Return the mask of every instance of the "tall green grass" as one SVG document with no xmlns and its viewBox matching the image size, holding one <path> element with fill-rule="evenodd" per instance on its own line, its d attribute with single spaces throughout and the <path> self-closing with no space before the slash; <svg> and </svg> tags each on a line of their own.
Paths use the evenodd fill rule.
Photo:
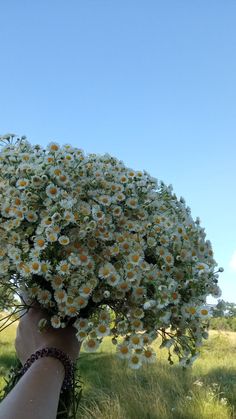
<svg viewBox="0 0 236 419">
<path fill-rule="evenodd" d="M 157 349 L 160 343 L 156 342 L 158 357 L 156 364 L 145 366 L 140 370 L 134 371 L 127 368 L 126 364 L 118 359 L 114 352 L 114 348 L 107 339 L 102 345 L 98 353 L 92 354 L 81 353 L 79 361 L 80 372 L 83 383 L 83 394 L 77 418 L 90 419 L 230 419 L 236 418 L 236 333 L 226 333 L 212 332 L 209 339 L 202 348 L 200 357 L 190 370 L 184 370 L 177 365 L 169 366 L 166 360 L 166 351 Z M 14 344 L 15 326 L 13 325 L 0 335 L 0 388 L 3 384 L 3 378 L 14 359 Z"/>
</svg>

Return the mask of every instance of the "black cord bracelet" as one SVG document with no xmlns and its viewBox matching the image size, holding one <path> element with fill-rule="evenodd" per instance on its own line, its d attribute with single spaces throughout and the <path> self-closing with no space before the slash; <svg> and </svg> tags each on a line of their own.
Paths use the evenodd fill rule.
<svg viewBox="0 0 236 419">
<path fill-rule="evenodd" d="M 21 370 L 20 371 L 20 375 L 24 375 L 25 373 L 36 360 L 45 357 L 52 357 L 58 359 L 63 364 L 65 371 L 65 377 L 62 386 L 62 387 L 61 391 L 70 389 L 72 387 L 74 374 L 74 363 L 72 362 L 67 354 L 57 348 L 51 347 L 45 347 L 44 349 L 38 350 L 30 356 L 23 366 Z"/>
</svg>

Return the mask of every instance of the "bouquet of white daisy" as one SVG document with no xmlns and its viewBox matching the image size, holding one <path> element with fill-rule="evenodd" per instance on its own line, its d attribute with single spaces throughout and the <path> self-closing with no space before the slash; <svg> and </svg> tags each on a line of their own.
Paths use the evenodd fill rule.
<svg viewBox="0 0 236 419">
<path fill-rule="evenodd" d="M 170 363 L 174 353 L 183 365 L 189 365 L 196 357 L 203 338 L 207 337 L 209 311 L 206 305 L 207 294 L 218 296 L 220 292 L 217 282 L 218 272 L 211 245 L 198 218 L 195 222 L 183 198 L 177 199 L 170 186 L 158 181 L 145 172 L 130 169 L 117 159 L 108 155 L 85 154 L 82 150 L 68 145 L 60 146 L 53 141 L 45 149 L 39 145 L 31 145 L 25 137 L 17 138 L 12 135 L 1 136 L 0 167 L 0 285 L 11 289 L 16 294 L 24 292 L 29 300 L 36 301 L 49 312 L 51 327 L 60 328 L 72 323 L 77 330 L 77 337 L 87 351 L 96 351 L 105 336 L 110 336 L 119 356 L 127 361 L 130 367 L 136 369 L 143 364 L 155 361 L 155 354 L 151 345 L 158 335 L 162 340 L 162 347 L 168 347 Z M 39 327 L 43 327 L 47 321 L 42 318 Z M 22 307 L 20 302 L 12 314 Z"/>
</svg>

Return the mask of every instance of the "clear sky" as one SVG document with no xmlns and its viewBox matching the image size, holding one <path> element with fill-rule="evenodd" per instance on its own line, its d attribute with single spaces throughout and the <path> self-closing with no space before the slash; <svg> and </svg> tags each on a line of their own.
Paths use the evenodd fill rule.
<svg viewBox="0 0 236 419">
<path fill-rule="evenodd" d="M 53 139 L 62 144 L 68 142 L 88 152 L 109 153 L 123 160 L 127 166 L 137 169 L 146 169 L 153 176 L 172 184 L 177 195 L 184 197 L 191 208 L 193 216 L 199 216 L 215 251 L 215 258 L 226 270 L 221 276 L 222 299 L 236 302 L 236 61 L 236 0 L 169 0 L 55 0 L 34 2 L 30 0 L 3 0 L 0 4 L 0 134 L 10 132 L 26 136 L 34 143 L 45 145 Z"/>
</svg>

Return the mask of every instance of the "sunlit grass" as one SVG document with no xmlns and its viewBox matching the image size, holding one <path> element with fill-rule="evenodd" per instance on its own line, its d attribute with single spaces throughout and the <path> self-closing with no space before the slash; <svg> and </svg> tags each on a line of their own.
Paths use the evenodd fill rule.
<svg viewBox="0 0 236 419">
<path fill-rule="evenodd" d="M 126 364 L 118 359 L 115 354 L 115 348 L 107 338 L 97 353 L 93 354 L 81 353 L 79 363 L 81 377 L 84 383 L 83 396 L 80 406 L 78 418 L 89 419 L 204 419 L 223 419 L 236 418 L 236 333 L 226 333 L 210 332 L 210 339 L 203 345 L 200 358 L 196 361 L 191 369 L 186 371 L 177 365 L 169 366 L 166 360 L 165 350 L 160 350 L 158 340 L 156 344 L 158 358 L 155 364 L 143 367 L 140 371 L 133 371 L 127 368 Z M 14 339 L 16 326 L 12 325 L 0 335 L 0 386 L 3 385 L 3 377 L 14 358 Z"/>
<path fill-rule="evenodd" d="M 15 354 L 14 341 L 16 332 L 16 328 L 17 326 L 14 322 L 14 324 L 10 326 L 2 332 L 0 334 L 0 390 L 5 383 L 4 378 L 4 377 L 15 360 Z"/>
</svg>

